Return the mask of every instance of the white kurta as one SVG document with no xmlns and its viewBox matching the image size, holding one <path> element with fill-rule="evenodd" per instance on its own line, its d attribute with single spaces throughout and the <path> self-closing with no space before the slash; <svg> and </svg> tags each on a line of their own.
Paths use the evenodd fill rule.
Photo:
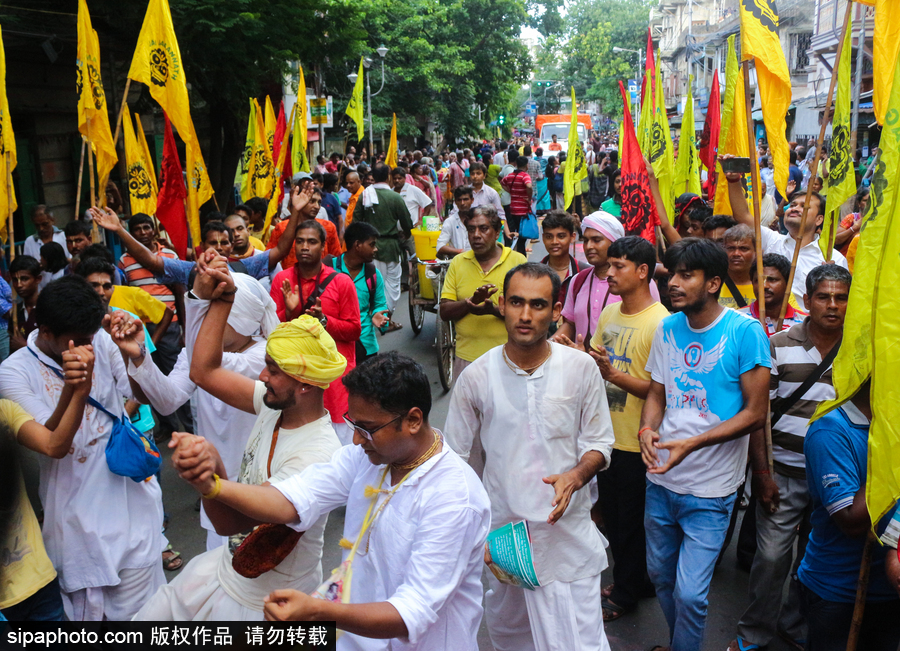
<svg viewBox="0 0 900 651">
<path fill-rule="evenodd" d="M 482 586 L 483 546 L 491 524 L 488 497 L 474 472 L 445 443 L 441 452 L 421 465 L 397 490 L 360 545 L 352 565 L 351 599 L 353 603 L 389 602 L 398 610 L 409 632 L 408 639 L 372 639 L 345 633 L 338 641 L 339 651 L 447 651 L 475 651 L 482 612 Z M 386 467 L 373 465 L 360 446 L 345 446 L 326 464 L 312 466 L 299 475 L 273 485 L 289 499 L 298 512 L 299 522 L 291 526 L 301 531 L 333 508 L 346 505 L 344 538 L 356 541 L 371 500 L 363 495 L 367 486 L 377 487 Z M 387 497 L 381 493 L 376 511 Z"/>
<path fill-rule="evenodd" d="M 590 518 L 591 501 L 586 487 L 573 494 L 567 510 L 554 526 L 547 523 L 555 494 L 554 487 L 541 481 L 544 477 L 565 472 L 575 467 L 587 451 L 594 450 L 602 453 L 608 465 L 614 438 L 603 381 L 595 363 L 589 355 L 552 342 L 552 356 L 530 376 L 518 369 L 515 373 L 503 359 L 503 345 L 493 348 L 466 368 L 455 383 L 446 422 L 448 442 L 463 458 L 467 458 L 475 436 L 479 434 L 486 455 L 483 480 L 491 501 L 493 529 L 523 519 L 529 522 L 534 551 L 534 564 L 540 582 L 563 581 L 570 582 L 600 574 L 607 565 L 605 542 Z"/>
<path fill-rule="evenodd" d="M 160 486 L 154 478 L 140 483 L 111 473 L 106 463 L 105 450 L 113 421 L 109 417 L 88 404 L 85 408 L 83 421 L 73 440 L 70 453 L 61 460 L 40 456 L 40 495 L 44 508 L 43 536 L 48 555 L 57 569 L 62 590 L 70 594 L 82 589 L 120 585 L 120 570 L 144 568 L 160 564 L 160 551 L 164 546 L 161 532 L 163 515 Z M 19 404 L 40 423 L 46 422 L 56 408 L 64 383 L 46 366 L 61 369 L 54 361 L 38 350 L 35 343 L 38 334 L 37 329 L 29 335 L 28 346 L 14 353 L 0 367 L 0 395 Z M 132 396 L 122 356 L 110 337 L 102 329 L 93 338 L 95 361 L 91 396 L 112 413 L 122 416 L 124 399 Z"/>
</svg>

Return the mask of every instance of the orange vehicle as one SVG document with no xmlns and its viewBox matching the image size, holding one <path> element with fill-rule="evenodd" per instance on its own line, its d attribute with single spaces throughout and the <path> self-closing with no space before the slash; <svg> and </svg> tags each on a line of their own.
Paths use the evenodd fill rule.
<svg viewBox="0 0 900 651">
<path fill-rule="evenodd" d="M 554 151 L 568 151 L 568 139 L 571 123 L 571 114 L 556 114 L 554 115 L 537 115 L 535 119 L 535 131 L 539 142 L 539 146 L 543 148 L 546 156 L 552 156 Z M 578 139 L 582 142 L 586 141 L 592 126 L 591 116 L 587 114 L 578 114 Z M 558 148 L 551 147 L 553 134 L 557 136 Z"/>
</svg>

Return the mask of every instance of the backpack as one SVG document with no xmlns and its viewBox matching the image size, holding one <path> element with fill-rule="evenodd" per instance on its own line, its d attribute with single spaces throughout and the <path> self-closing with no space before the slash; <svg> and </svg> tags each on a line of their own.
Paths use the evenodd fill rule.
<svg viewBox="0 0 900 651">
<path fill-rule="evenodd" d="M 595 164 L 590 167 L 589 184 L 589 193 L 588 197 L 591 205 L 599 207 L 606 198 L 609 180 L 606 174 L 599 170 L 599 166 Z"/>
<path fill-rule="evenodd" d="M 554 179 L 554 188 L 555 192 L 560 193 L 564 191 L 564 175 L 559 172 L 558 167 L 555 172 Z"/>
<path fill-rule="evenodd" d="M 364 278 L 367 287 L 369 291 L 369 307 L 368 312 L 370 316 L 374 315 L 376 286 L 377 286 L 376 277 L 376 270 L 373 262 L 369 262 L 364 264 L 363 268 Z M 346 274 L 346 269 L 343 263 L 343 255 L 335 260 L 332 256 L 326 256 L 322 263 L 337 269 L 341 272 Z M 333 264 L 337 262 L 340 264 Z"/>
</svg>

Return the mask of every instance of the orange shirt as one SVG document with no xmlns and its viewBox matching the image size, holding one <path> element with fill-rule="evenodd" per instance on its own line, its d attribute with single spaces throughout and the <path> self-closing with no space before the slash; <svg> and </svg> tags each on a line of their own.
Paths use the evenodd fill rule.
<svg viewBox="0 0 900 651">
<path fill-rule="evenodd" d="M 348 205 L 344 224 L 344 228 L 352 223 L 354 210 L 356 205 L 357 201 L 361 195 L 363 190 L 363 186 L 360 186 L 356 193 L 352 195 L 348 201 Z"/>
<path fill-rule="evenodd" d="M 336 227 L 330 221 L 316 218 L 316 221 L 322 225 L 326 233 L 326 239 L 323 254 L 338 257 L 342 253 L 340 240 L 337 234 Z M 289 220 L 284 220 L 275 226 L 270 235 L 267 246 L 269 250 L 276 247 L 287 226 Z M 293 245 L 288 254 L 281 262 L 283 270 L 294 266 L 297 262 Z"/>
</svg>

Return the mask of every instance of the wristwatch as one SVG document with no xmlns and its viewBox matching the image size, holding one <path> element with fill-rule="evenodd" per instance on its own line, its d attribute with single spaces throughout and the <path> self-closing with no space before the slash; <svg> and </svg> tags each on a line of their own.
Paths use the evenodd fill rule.
<svg viewBox="0 0 900 651">
<path fill-rule="evenodd" d="M 324 327 L 322 328 L 327 328 L 327 316 L 323 314 L 323 315 L 319 320 L 320 324 Z"/>
</svg>

